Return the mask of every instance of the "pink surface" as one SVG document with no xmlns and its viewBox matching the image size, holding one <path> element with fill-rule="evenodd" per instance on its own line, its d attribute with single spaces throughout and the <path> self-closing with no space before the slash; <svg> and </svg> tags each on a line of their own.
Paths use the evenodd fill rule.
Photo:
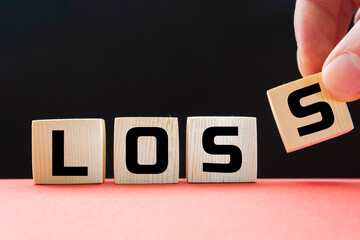
<svg viewBox="0 0 360 240">
<path fill-rule="evenodd" d="M 114 239 L 187 239 L 191 238 L 208 239 L 351 239 L 360 239 L 360 180 L 268 180 L 260 179 L 256 183 L 234 184 L 188 184 L 182 179 L 179 184 L 167 185 L 115 185 L 112 180 L 107 180 L 105 184 L 95 185 L 34 185 L 32 180 L 0 180 L 0 239 Z"/>
</svg>

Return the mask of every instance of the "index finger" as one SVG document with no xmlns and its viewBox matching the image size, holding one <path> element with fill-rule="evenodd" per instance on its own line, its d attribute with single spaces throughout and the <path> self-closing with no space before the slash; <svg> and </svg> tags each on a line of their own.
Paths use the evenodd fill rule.
<svg viewBox="0 0 360 240">
<path fill-rule="evenodd" d="M 298 63 L 300 72 L 304 77 L 321 71 L 323 64 L 330 53 L 346 33 L 351 20 L 352 16 L 355 11 L 353 0 L 297 0 L 294 18 L 295 35 L 298 47 Z"/>
</svg>

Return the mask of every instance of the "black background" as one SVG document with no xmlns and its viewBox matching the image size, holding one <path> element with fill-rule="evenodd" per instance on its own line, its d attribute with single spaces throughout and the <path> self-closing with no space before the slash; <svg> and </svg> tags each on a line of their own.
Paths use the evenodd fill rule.
<svg viewBox="0 0 360 240">
<path fill-rule="evenodd" d="M 293 153 L 286 154 L 267 101 L 266 90 L 301 77 L 296 66 L 296 44 L 293 31 L 294 0 L 213 1 L 209 0 L 149 0 L 133 1 L 129 0 L 97 1 L 82 0 L 30 1 L 9 0 L 0 2 L 0 75 L 1 79 L 0 178 L 31 178 L 31 121 L 37 119 L 96 117 L 105 119 L 107 131 L 107 177 L 112 177 L 113 123 L 115 117 L 128 116 L 177 116 L 180 122 L 181 177 L 185 177 L 185 125 L 187 116 L 255 116 L 258 120 L 258 177 L 360 177 L 359 124 L 359 102 L 348 104 L 356 128 L 351 133 Z"/>
</svg>

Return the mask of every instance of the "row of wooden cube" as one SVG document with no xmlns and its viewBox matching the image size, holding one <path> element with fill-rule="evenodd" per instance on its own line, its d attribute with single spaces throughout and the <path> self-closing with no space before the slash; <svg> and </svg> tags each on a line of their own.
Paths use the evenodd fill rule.
<svg viewBox="0 0 360 240">
<path fill-rule="evenodd" d="M 103 119 L 60 119 L 58 120 L 38 120 L 32 122 L 32 140 L 33 176 L 35 184 L 75 184 L 102 183 L 105 176 L 105 125 Z M 255 182 L 257 175 L 257 148 L 256 119 L 249 117 L 190 117 L 187 121 L 186 154 L 187 178 L 188 182 L 215 182 Z M 179 180 L 179 146 L 178 123 L 177 118 L 136 117 L 115 118 L 114 141 L 114 177 L 117 184 L 175 183 Z"/>
<path fill-rule="evenodd" d="M 68 183 L 102 183 L 105 175 L 105 128 L 103 120 L 77 119 L 79 120 L 45 120 L 33 122 L 33 172 L 35 183 L 43 184 Z M 187 123 L 187 135 L 186 150 L 187 178 L 189 182 L 248 182 L 256 180 L 257 159 L 256 146 L 256 118 L 226 117 L 190 117 Z M 271 89 L 267 93 L 271 108 L 282 139 L 287 152 L 291 152 L 343 134 L 353 129 L 353 124 L 346 103 L 335 100 L 324 89 L 321 82 L 321 74 L 317 74 Z M 178 181 L 179 169 L 179 155 L 178 124 L 176 118 L 116 118 L 115 123 L 114 148 L 114 161 L 115 183 L 173 183 Z M 54 135 L 62 137 L 55 145 L 62 147 L 54 149 L 53 142 Z M 160 159 L 167 159 L 166 163 L 162 161 L 156 162 Z M 83 174 L 74 176 L 74 171 Z M 53 154 L 55 149 L 58 154 Z"/>
</svg>

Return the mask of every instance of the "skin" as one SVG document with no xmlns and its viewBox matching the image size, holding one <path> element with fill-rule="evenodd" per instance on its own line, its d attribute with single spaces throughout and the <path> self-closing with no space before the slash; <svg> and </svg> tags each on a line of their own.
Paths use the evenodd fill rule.
<svg viewBox="0 0 360 240">
<path fill-rule="evenodd" d="M 335 98 L 342 101 L 352 101 L 360 99 L 360 13 L 359 9 L 360 5 L 360 0 L 297 0 L 294 17 L 295 34 L 298 47 L 297 56 L 299 70 L 304 77 L 317 73 L 322 71 L 322 82 L 327 92 Z M 351 20 L 355 13 L 355 24 L 349 32 L 348 31 Z"/>
</svg>

